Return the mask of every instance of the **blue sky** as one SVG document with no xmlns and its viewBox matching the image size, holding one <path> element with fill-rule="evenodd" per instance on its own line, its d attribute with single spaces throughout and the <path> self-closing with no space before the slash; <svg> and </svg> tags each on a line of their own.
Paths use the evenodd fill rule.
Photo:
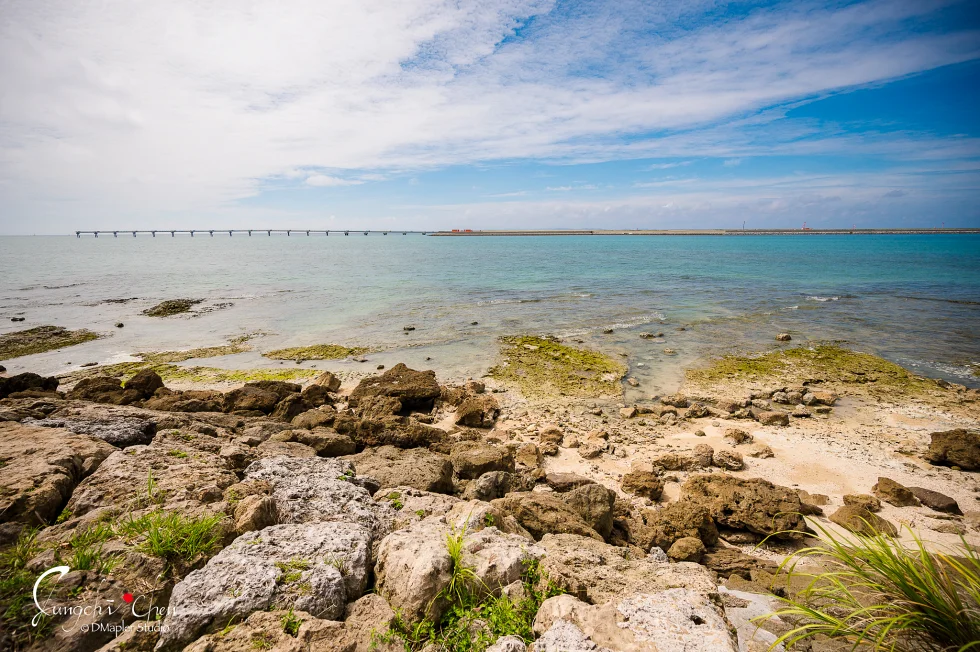
<svg viewBox="0 0 980 652">
<path fill-rule="evenodd" d="M 768 227 L 980 226 L 980 10 L 975 2 L 904 0 L 859 2 L 597 2 L 424 0 L 159 3 L 0 0 L 0 233 L 54 233 L 93 228 L 547 228 L 679 228 Z"/>
</svg>

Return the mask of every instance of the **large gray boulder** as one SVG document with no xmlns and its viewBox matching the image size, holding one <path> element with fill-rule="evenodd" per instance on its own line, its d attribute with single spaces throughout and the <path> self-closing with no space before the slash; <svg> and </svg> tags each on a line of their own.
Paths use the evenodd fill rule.
<svg viewBox="0 0 980 652">
<path fill-rule="evenodd" d="M 158 649 L 176 649 L 194 640 L 209 628 L 223 626 L 234 618 L 243 619 L 255 611 L 291 608 L 304 611 L 318 618 L 341 620 L 346 604 L 360 597 L 367 585 L 369 570 L 370 531 L 358 524 L 333 522 L 297 525 L 275 525 L 257 532 L 244 534 L 210 560 L 203 568 L 192 572 L 174 587 Z"/>
<path fill-rule="evenodd" d="M 447 548 L 447 537 L 460 535 L 465 530 L 456 530 L 450 526 L 445 517 L 430 517 L 388 535 L 379 545 L 375 569 L 376 591 L 408 621 L 418 621 L 424 617 L 437 622 L 449 605 L 443 593 L 450 580 L 453 564 Z M 497 593 L 501 588 L 519 580 L 526 560 L 540 557 L 543 551 L 521 536 L 501 533 L 496 527 L 489 527 L 466 533 L 463 538 L 463 564 L 473 569 L 477 579 L 472 589 Z"/>
<path fill-rule="evenodd" d="M 375 501 L 366 489 L 352 483 L 355 473 L 349 462 L 318 457 L 298 458 L 281 456 L 261 459 L 250 465 L 244 473 L 247 480 L 264 480 L 271 484 L 280 523 L 312 523 L 337 521 L 361 524 L 369 530 L 374 541 L 378 541 L 391 531 L 395 516 L 395 509 L 385 501 Z"/>
</svg>

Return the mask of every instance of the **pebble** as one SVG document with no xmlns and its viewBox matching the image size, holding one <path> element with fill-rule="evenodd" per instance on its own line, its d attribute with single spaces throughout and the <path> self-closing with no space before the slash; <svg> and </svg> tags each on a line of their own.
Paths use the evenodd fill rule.
<svg viewBox="0 0 980 652">
<path fill-rule="evenodd" d="M 377 366 L 378 371 L 379 370 L 381 370 L 385 368 L 385 365 L 381 364 Z"/>
<path fill-rule="evenodd" d="M 404 326 L 403 329 L 403 331 L 413 331 L 417 328 L 414 326 Z"/>
<path fill-rule="evenodd" d="M 474 326 L 479 324 L 479 322 L 477 321 L 472 321 L 470 325 Z"/>
<path fill-rule="evenodd" d="M 122 328 L 124 327 L 124 323 L 120 322 L 115 323 L 115 325 L 116 328 Z"/>
<path fill-rule="evenodd" d="M 6 367 L 5 367 L 2 365 L 0 365 L 0 373 L 2 373 L 6 372 Z"/>
<path fill-rule="evenodd" d="M 23 317 L 15 317 L 11 318 L 12 323 L 13 322 L 21 322 L 25 321 L 25 318 Z"/>
</svg>

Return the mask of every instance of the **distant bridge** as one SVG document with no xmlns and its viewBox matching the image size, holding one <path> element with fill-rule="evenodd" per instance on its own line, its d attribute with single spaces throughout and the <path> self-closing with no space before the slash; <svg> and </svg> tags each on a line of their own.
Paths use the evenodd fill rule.
<svg viewBox="0 0 980 652">
<path fill-rule="evenodd" d="M 387 236 L 389 233 L 405 235 L 414 234 L 426 235 L 430 232 L 422 231 L 384 230 L 362 230 L 340 229 L 321 230 L 311 229 L 197 229 L 193 230 L 177 229 L 159 229 L 157 230 L 82 230 L 76 231 L 76 237 L 80 238 L 84 235 L 97 237 L 110 234 L 117 238 L 121 234 L 135 237 L 139 234 L 148 234 L 155 238 L 159 234 L 164 235 L 168 234 L 174 237 L 178 234 L 191 236 L 207 234 L 212 238 L 216 233 L 222 235 L 245 234 L 249 236 L 265 233 L 268 237 L 274 234 L 290 236 L 294 233 L 307 236 L 320 234 L 328 236 L 332 233 L 339 235 L 362 234 L 366 236 L 370 234 L 379 234 Z"/>
</svg>

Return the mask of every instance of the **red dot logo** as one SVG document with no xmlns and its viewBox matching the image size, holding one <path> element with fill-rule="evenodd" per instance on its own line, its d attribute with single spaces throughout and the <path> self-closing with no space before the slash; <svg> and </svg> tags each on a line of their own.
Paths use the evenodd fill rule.
<svg viewBox="0 0 980 652">
<path fill-rule="evenodd" d="M 123 600 L 127 603 L 131 603 L 134 601 L 134 597 L 132 593 L 127 592 L 122 595 Z"/>
</svg>

